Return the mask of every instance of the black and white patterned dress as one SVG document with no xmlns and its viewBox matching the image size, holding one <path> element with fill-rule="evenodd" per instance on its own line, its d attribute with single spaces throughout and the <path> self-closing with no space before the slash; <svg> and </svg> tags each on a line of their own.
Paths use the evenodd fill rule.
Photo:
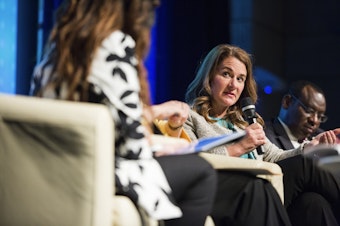
<svg viewBox="0 0 340 226">
<path fill-rule="evenodd" d="M 145 209 L 150 215 L 156 219 L 166 219 L 180 217 L 182 214 L 180 209 L 174 204 L 171 189 L 161 168 L 157 161 L 152 156 L 152 152 L 147 140 L 144 135 L 145 129 L 141 123 L 142 111 L 142 107 L 138 94 L 140 87 L 136 69 L 137 61 L 134 55 L 135 41 L 129 36 L 119 31 L 115 31 L 110 36 L 105 39 L 100 47 L 97 51 L 93 60 L 88 79 L 90 83 L 90 90 L 89 97 L 90 101 L 106 104 L 109 108 L 115 123 L 115 167 L 116 185 L 119 192 L 127 195 Z M 47 61 L 42 61 L 42 63 L 35 68 L 32 90 L 33 95 L 39 87 L 45 86 L 51 75 L 50 67 L 41 67 Z M 65 99 L 63 90 L 58 91 L 52 90 L 46 90 L 43 96 L 48 98 Z M 67 87 L 63 86 L 62 89 Z"/>
</svg>

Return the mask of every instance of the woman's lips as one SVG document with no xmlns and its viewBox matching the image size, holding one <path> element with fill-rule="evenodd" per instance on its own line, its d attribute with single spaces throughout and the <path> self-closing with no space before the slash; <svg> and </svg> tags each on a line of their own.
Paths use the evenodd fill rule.
<svg viewBox="0 0 340 226">
<path fill-rule="evenodd" d="M 232 97 L 235 97 L 235 94 L 229 92 L 225 92 L 225 95 Z"/>
</svg>

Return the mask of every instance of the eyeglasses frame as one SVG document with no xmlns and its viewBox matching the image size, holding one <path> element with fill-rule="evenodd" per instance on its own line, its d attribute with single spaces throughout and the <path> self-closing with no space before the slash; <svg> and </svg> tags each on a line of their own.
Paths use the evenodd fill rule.
<svg viewBox="0 0 340 226">
<path fill-rule="evenodd" d="M 314 115 L 316 114 L 318 119 L 320 122 L 321 123 L 325 123 L 328 119 L 328 117 L 326 115 L 322 114 L 321 115 L 314 109 L 310 107 L 307 107 L 301 100 L 291 93 L 289 93 L 290 96 L 298 102 L 298 103 L 302 108 L 306 114 L 312 116 L 310 115 Z"/>
</svg>

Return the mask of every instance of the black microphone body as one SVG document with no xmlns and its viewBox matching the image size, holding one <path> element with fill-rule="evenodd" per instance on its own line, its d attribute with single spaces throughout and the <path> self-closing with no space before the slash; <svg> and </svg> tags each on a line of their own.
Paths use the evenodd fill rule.
<svg viewBox="0 0 340 226">
<path fill-rule="evenodd" d="M 246 97 L 241 100 L 241 105 L 242 111 L 246 120 L 250 124 L 256 123 L 256 117 L 257 119 L 255 108 L 255 106 L 250 97 Z M 258 155 L 262 155 L 264 153 L 263 148 L 262 146 L 259 146 L 256 148 Z"/>
</svg>

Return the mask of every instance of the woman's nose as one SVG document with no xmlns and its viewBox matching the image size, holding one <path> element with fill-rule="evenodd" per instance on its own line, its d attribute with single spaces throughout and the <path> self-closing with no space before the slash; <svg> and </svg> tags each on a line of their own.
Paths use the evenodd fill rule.
<svg viewBox="0 0 340 226">
<path fill-rule="evenodd" d="M 230 87 L 234 88 L 236 85 L 236 80 L 237 82 L 236 78 L 232 78 L 229 82 L 229 87 Z"/>
</svg>

